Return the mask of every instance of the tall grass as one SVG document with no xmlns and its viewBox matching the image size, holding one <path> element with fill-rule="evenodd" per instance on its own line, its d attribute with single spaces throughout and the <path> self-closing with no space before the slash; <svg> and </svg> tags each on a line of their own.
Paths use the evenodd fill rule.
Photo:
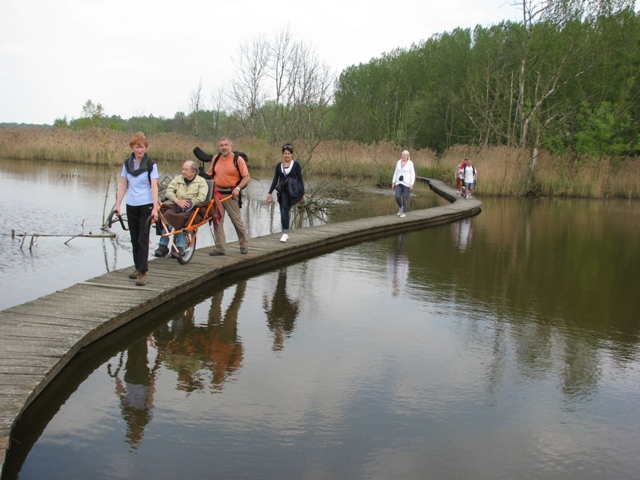
<svg viewBox="0 0 640 480">
<path fill-rule="evenodd" d="M 14 128 L 0 128 L 0 157 L 7 158 L 52 161 L 63 161 L 110 165 L 120 164 L 130 153 L 129 140 L 133 134 L 106 129 L 76 130 L 36 127 L 18 127 Z M 613 197 L 640 198 L 640 160 L 630 159 L 621 162 L 605 159 L 597 160 L 555 157 L 543 152 L 538 157 L 533 191 L 545 195 L 609 198 Z M 440 156 L 428 149 L 412 150 L 411 157 L 419 175 L 440 179 L 454 185 L 456 166 L 467 156 L 471 158 L 478 171 L 477 195 L 525 196 L 533 189 L 528 186 L 530 151 L 507 147 L 478 147 L 459 145 L 449 149 Z M 308 159 L 302 160 L 306 173 L 343 178 L 359 178 L 385 185 L 390 183 L 395 165 L 403 149 L 395 144 L 383 142 L 367 145 L 354 142 L 327 141 L 319 144 Z M 158 161 L 174 162 L 178 165 L 186 159 L 195 159 L 192 151 L 195 145 L 212 154 L 217 151 L 217 143 L 170 133 L 149 135 L 149 154 Z M 234 149 L 247 152 L 253 169 L 272 169 L 281 158 L 280 148 L 258 139 L 234 139 Z"/>
</svg>

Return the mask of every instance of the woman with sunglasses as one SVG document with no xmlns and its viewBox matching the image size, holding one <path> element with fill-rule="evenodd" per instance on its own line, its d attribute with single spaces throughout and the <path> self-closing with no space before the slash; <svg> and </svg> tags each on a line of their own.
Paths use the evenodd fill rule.
<svg viewBox="0 0 640 480">
<path fill-rule="evenodd" d="M 280 206 L 280 210 L 282 229 L 283 234 L 279 241 L 283 242 L 287 242 L 289 238 L 290 220 L 290 210 L 292 206 L 296 204 L 304 198 L 304 184 L 302 176 L 302 169 L 299 163 L 293 159 L 293 146 L 289 144 L 282 145 L 282 162 L 278 163 L 275 169 L 273 180 L 267 195 L 267 203 L 270 204 L 272 200 L 272 192 L 276 189 L 278 202 Z"/>
</svg>

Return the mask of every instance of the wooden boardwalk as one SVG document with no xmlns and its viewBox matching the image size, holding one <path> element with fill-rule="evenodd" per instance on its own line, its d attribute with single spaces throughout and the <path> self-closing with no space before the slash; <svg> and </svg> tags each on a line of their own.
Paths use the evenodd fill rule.
<svg viewBox="0 0 640 480">
<path fill-rule="evenodd" d="M 196 251 L 190 263 L 183 266 L 174 261 L 159 259 L 151 261 L 148 281 L 146 287 L 137 287 L 128 277 L 132 267 L 111 272 L 23 304 L 0 311 L 0 477 L 10 442 L 12 429 L 21 414 L 81 349 L 155 308 L 206 282 L 228 273 L 242 271 L 295 256 L 327 248 L 335 248 L 405 231 L 445 224 L 480 213 L 481 202 L 474 200 L 463 200 L 455 196 L 455 190 L 436 180 L 420 179 L 427 182 L 434 191 L 452 203 L 434 208 L 412 211 L 403 219 L 393 215 L 369 218 L 296 230 L 287 243 L 279 242 L 280 233 L 250 239 L 249 254 L 240 255 L 237 242 L 227 244 L 227 256 L 213 257 L 208 255 L 211 247 Z"/>
</svg>

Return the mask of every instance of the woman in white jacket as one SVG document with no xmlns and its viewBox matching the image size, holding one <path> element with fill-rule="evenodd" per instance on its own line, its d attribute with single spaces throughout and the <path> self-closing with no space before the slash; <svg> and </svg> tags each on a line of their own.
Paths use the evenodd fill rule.
<svg viewBox="0 0 640 480">
<path fill-rule="evenodd" d="M 413 163 L 410 159 L 410 155 L 408 151 L 404 150 L 401 155 L 401 159 L 397 162 L 392 181 L 392 188 L 395 193 L 395 198 L 399 208 L 397 215 L 402 218 L 406 217 L 409 202 L 410 194 L 416 179 L 415 169 Z"/>
</svg>

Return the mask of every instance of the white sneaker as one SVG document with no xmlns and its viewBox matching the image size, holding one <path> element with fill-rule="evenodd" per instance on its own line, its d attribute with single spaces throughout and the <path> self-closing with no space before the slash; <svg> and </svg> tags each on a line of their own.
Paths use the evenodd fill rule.
<svg viewBox="0 0 640 480">
<path fill-rule="evenodd" d="M 399 216 L 403 213 L 402 208 L 400 208 L 397 214 L 397 216 Z"/>
<path fill-rule="evenodd" d="M 288 234 L 284 233 L 280 239 L 281 242 L 287 242 L 289 238 Z"/>
<path fill-rule="evenodd" d="M 406 216 L 406 214 L 405 213 L 401 213 L 399 216 L 401 217 L 399 218 L 405 218 Z"/>
</svg>

